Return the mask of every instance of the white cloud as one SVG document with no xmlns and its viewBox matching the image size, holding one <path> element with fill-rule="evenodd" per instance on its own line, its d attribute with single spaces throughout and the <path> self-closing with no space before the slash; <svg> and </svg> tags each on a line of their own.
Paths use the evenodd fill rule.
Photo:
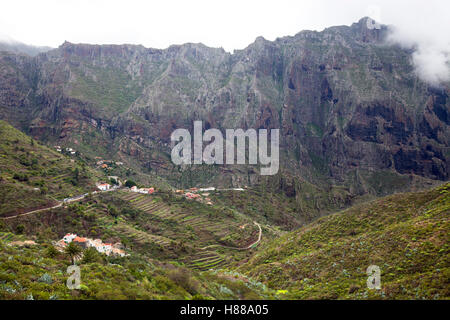
<svg viewBox="0 0 450 320">
<path fill-rule="evenodd" d="M 413 4 L 412 8 L 405 7 L 402 14 L 396 20 L 389 38 L 390 41 L 398 43 L 404 47 L 415 49 L 412 58 L 418 76 L 423 80 L 431 84 L 436 85 L 440 83 L 450 81 L 450 18 L 448 20 L 449 4 L 442 1 L 436 1 L 430 0 L 419 6 Z M 412 12 L 415 14 L 408 14 Z"/>
</svg>

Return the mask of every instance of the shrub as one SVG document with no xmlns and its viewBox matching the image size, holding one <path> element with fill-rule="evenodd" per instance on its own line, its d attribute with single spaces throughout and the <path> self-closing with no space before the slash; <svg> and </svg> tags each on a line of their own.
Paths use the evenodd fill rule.
<svg viewBox="0 0 450 320">
<path fill-rule="evenodd" d="M 56 257 L 59 253 L 59 252 L 53 245 L 49 245 L 46 250 L 45 253 L 46 256 L 50 258 L 52 258 Z"/>
<path fill-rule="evenodd" d="M 29 179 L 28 175 L 25 174 L 15 173 L 14 172 L 13 179 L 20 181 L 28 181 Z"/>
<path fill-rule="evenodd" d="M 38 282 L 46 283 L 47 284 L 51 284 L 53 283 L 53 279 L 52 278 L 49 274 L 45 273 L 39 278 L 38 277 Z"/>
<path fill-rule="evenodd" d="M 359 290 L 360 288 L 360 286 L 356 285 L 351 285 L 349 289 L 349 294 L 351 294 Z"/>
<path fill-rule="evenodd" d="M 129 188 L 130 188 L 137 185 L 133 180 L 128 179 L 125 183 L 125 186 Z"/>
<path fill-rule="evenodd" d="M 24 232 L 25 228 L 26 227 L 22 224 L 18 224 L 20 225 L 17 225 L 16 230 L 18 234 L 22 234 Z"/>
<path fill-rule="evenodd" d="M 84 254 L 81 262 L 83 263 L 87 263 L 100 262 L 102 259 L 100 255 L 96 249 L 92 247 L 88 248 L 84 251 Z"/>
<path fill-rule="evenodd" d="M 168 278 L 191 294 L 194 295 L 198 292 L 199 286 L 199 285 L 198 281 L 191 277 L 191 276 L 188 270 L 184 269 L 177 269 L 170 271 L 168 275 Z"/>
</svg>

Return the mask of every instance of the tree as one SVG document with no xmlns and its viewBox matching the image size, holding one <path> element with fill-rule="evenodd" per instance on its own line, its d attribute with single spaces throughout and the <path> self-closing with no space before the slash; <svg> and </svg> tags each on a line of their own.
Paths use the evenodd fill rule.
<svg viewBox="0 0 450 320">
<path fill-rule="evenodd" d="M 48 192 L 48 188 L 44 186 L 40 189 L 41 194 L 46 194 Z"/>
<path fill-rule="evenodd" d="M 112 216 L 116 218 L 117 217 L 119 213 L 116 207 L 111 205 L 107 205 L 108 213 Z"/>
<path fill-rule="evenodd" d="M 20 225 L 17 225 L 16 230 L 18 234 L 22 234 L 24 232 L 25 228 L 26 227 L 22 224 L 18 224 Z"/>
<path fill-rule="evenodd" d="M 134 181 L 133 181 L 129 179 L 125 182 L 125 186 L 129 188 L 130 188 L 137 185 L 136 184 Z"/>
<path fill-rule="evenodd" d="M 79 170 L 77 166 L 73 171 L 73 178 L 71 179 L 71 183 L 75 186 L 77 186 L 79 182 Z"/>
<path fill-rule="evenodd" d="M 83 263 L 88 263 L 97 262 L 101 260 L 100 254 L 98 252 L 95 248 L 91 247 L 84 251 L 82 262 Z"/>
<path fill-rule="evenodd" d="M 59 251 L 52 245 L 49 245 L 46 250 L 46 256 L 50 258 L 53 258 L 58 255 Z"/>
<path fill-rule="evenodd" d="M 73 265 L 75 261 L 74 260 L 82 251 L 82 250 L 78 245 L 73 242 L 70 242 L 65 248 L 64 253 L 69 256 L 71 260 L 72 265 Z"/>
</svg>

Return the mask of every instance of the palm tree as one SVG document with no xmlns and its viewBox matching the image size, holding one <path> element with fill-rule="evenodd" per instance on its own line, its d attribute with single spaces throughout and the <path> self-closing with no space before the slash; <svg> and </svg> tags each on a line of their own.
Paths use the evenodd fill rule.
<svg viewBox="0 0 450 320">
<path fill-rule="evenodd" d="M 74 263 L 74 261 L 75 257 L 79 255 L 82 251 L 82 249 L 77 245 L 73 242 L 70 242 L 65 248 L 64 252 L 71 258 L 72 266 Z"/>
</svg>

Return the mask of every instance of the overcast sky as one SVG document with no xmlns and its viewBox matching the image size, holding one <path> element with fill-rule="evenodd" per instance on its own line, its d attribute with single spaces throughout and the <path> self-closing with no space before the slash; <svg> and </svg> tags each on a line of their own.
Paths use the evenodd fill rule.
<svg viewBox="0 0 450 320">
<path fill-rule="evenodd" d="M 395 24 L 404 24 L 416 21 L 426 27 L 433 28 L 440 24 L 450 30 L 449 19 L 450 1 L 422 0 L 415 1 L 409 0 L 323 0 L 292 0 L 259 1 L 233 0 L 216 1 L 212 0 L 182 0 L 146 1 L 128 0 L 124 1 L 104 0 L 42 0 L 36 1 L 14 0 L 2 0 L 0 14 L 0 32 L 4 38 L 7 36 L 25 43 L 37 45 L 58 46 L 66 40 L 77 43 L 113 43 L 117 44 L 126 43 L 142 44 L 148 47 L 165 48 L 172 44 L 179 44 L 187 42 L 201 42 L 212 47 L 223 47 L 228 51 L 244 48 L 258 36 L 262 36 L 270 40 L 287 35 L 293 35 L 304 29 L 321 30 L 325 27 L 344 24 L 348 25 L 371 13 L 384 23 Z"/>
<path fill-rule="evenodd" d="M 322 30 L 326 27 L 337 25 L 349 25 L 364 16 L 370 16 L 382 23 L 395 25 L 398 29 L 393 38 L 406 46 L 419 43 L 415 61 L 419 71 L 431 81 L 448 80 L 450 73 L 447 63 L 450 55 L 450 1 L 446 0 L 278 0 L 271 1 L 263 0 L 252 1 L 246 0 L 179 0 L 148 1 L 128 0 L 124 1 L 106 0 L 41 0 L 37 1 L 15 0 L 2 0 L 0 7 L 0 39 L 13 39 L 29 44 L 57 47 L 66 40 L 74 43 L 119 44 L 125 43 L 142 44 L 147 47 L 165 48 L 172 44 L 180 44 L 188 42 L 200 42 L 213 47 L 222 47 L 228 51 L 244 48 L 258 36 L 262 36 L 269 40 L 288 35 L 293 35 L 302 30 Z M 430 59 L 438 62 L 428 66 Z"/>
</svg>

